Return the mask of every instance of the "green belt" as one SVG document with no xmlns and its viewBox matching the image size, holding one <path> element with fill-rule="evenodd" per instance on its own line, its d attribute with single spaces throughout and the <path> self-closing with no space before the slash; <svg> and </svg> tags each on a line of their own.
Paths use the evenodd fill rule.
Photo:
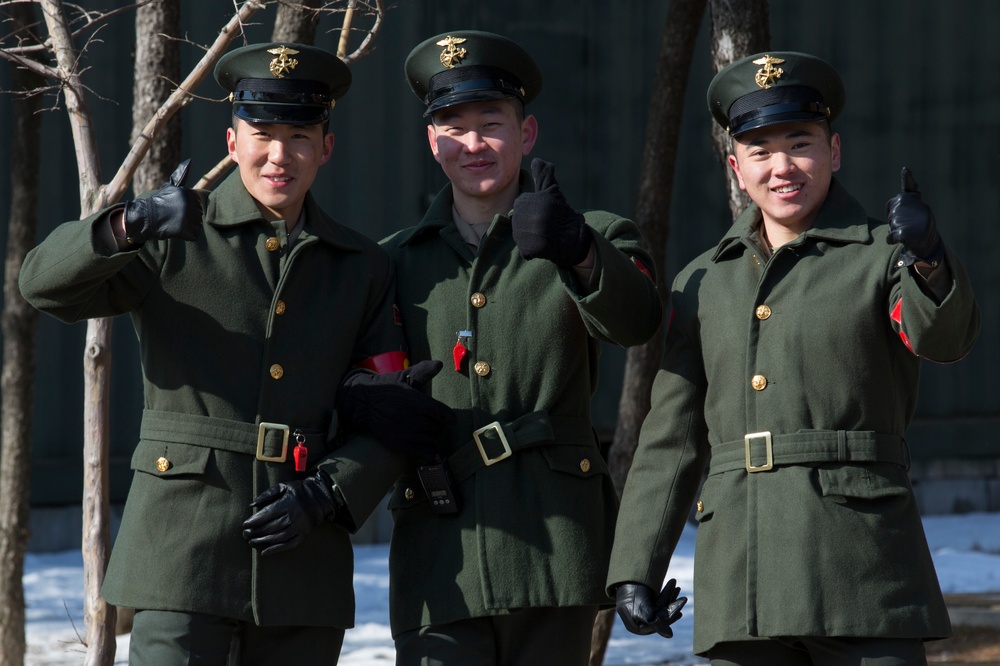
<svg viewBox="0 0 1000 666">
<path fill-rule="evenodd" d="M 709 476 L 742 469 L 750 473 L 767 471 L 776 466 L 834 462 L 886 462 L 906 466 L 909 461 L 904 438 L 899 436 L 868 431 L 824 431 L 815 430 L 773 435 L 769 432 L 747 434 L 743 439 L 712 446 L 712 456 L 709 468 Z"/>
<path fill-rule="evenodd" d="M 140 440 L 180 443 L 254 456 L 259 460 L 267 462 L 283 462 L 287 459 L 289 435 L 298 431 L 307 437 L 322 436 L 321 449 L 326 450 L 326 430 L 301 428 L 293 425 L 266 422 L 249 423 L 199 415 L 145 409 L 143 415 L 140 430 Z"/>
<path fill-rule="evenodd" d="M 453 479 L 458 483 L 483 468 L 498 463 L 519 451 L 534 447 L 560 445 L 579 445 L 583 442 L 594 443 L 593 428 L 587 418 L 550 416 L 544 411 L 537 411 L 506 423 L 494 422 L 475 431 L 472 439 L 448 457 L 447 462 Z"/>
</svg>

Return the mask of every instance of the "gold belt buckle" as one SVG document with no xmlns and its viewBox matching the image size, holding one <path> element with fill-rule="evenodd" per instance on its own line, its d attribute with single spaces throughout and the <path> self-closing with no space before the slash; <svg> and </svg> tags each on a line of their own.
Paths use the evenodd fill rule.
<svg viewBox="0 0 1000 666">
<path fill-rule="evenodd" d="M 288 425 L 268 422 L 260 422 L 258 429 L 258 433 L 256 455 L 256 459 L 261 461 L 282 463 L 286 461 L 290 428 Z M 264 456 L 264 450 L 265 434 L 267 430 L 279 430 L 283 431 L 282 449 L 280 456 Z"/>
<path fill-rule="evenodd" d="M 478 448 L 483 461 L 486 466 L 490 466 L 511 456 L 512 452 L 505 435 L 499 422 L 496 421 L 476 430 L 473 433 L 473 438 Z M 503 452 L 497 456 L 492 458 L 488 456 L 480 439 L 480 434 L 495 429 L 503 446 Z"/>
<path fill-rule="evenodd" d="M 761 432 L 746 434 L 744 438 L 745 446 L 745 462 L 747 473 L 767 471 L 773 469 L 773 459 L 772 436 L 769 430 Z M 751 454 L 750 452 L 751 440 L 764 438 L 766 460 L 764 465 L 754 466 L 751 463 Z"/>
</svg>

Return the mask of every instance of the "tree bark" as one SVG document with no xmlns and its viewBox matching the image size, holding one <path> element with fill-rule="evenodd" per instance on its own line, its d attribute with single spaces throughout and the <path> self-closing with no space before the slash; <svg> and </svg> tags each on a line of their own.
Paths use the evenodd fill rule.
<svg viewBox="0 0 1000 666">
<path fill-rule="evenodd" d="M 299 0 L 294 4 L 279 3 L 271 39 L 274 42 L 293 42 L 305 44 L 313 44 L 320 16 L 319 7 L 323 4 L 322 0 Z"/>
<path fill-rule="evenodd" d="M 662 38 L 656 73 L 647 116 L 646 137 L 640 172 L 640 183 L 635 219 L 656 267 L 658 291 L 665 307 L 668 292 L 665 277 L 666 259 L 669 235 L 669 216 L 684 100 L 696 38 L 708 0 L 673 0 L 669 5 Z M 609 456 L 612 479 L 620 496 L 633 459 L 642 422 L 650 408 L 650 391 L 662 353 L 665 330 L 661 329 L 647 344 L 629 348 L 627 355 L 617 423 Z M 590 666 L 602 665 L 614 621 L 614 608 L 600 612 L 595 623 L 591 649 Z"/>
<path fill-rule="evenodd" d="M 767 0 L 710 0 L 709 9 L 711 20 L 711 48 L 713 72 L 717 72 L 730 63 L 749 55 L 765 51 L 770 48 L 769 11 Z M 730 153 L 730 139 L 728 133 L 715 122 L 712 126 L 714 148 L 726 175 L 728 187 L 728 203 L 734 219 L 751 203 L 749 197 L 739 188 L 738 181 L 728 164 L 727 157 Z"/>
<path fill-rule="evenodd" d="M 11 131 L 11 163 L 19 166 L 11 171 L 11 195 L 3 289 L 4 304 L 0 319 L 3 335 L 3 366 L 0 384 L 2 403 L 0 410 L 0 554 L 0 664 L 23 664 L 26 647 L 24 627 L 25 615 L 23 580 L 24 561 L 29 535 L 31 460 L 35 358 L 34 342 L 39 314 L 23 300 L 18 289 L 18 275 L 26 253 L 34 245 L 37 227 L 37 210 L 40 164 L 40 97 L 30 96 L 14 100 Z M 43 85 L 43 77 L 15 66 L 12 79 L 13 90 L 33 90 Z M 7 10 L 16 25 L 27 26 L 37 20 L 32 5 L 13 5 Z"/>
</svg>

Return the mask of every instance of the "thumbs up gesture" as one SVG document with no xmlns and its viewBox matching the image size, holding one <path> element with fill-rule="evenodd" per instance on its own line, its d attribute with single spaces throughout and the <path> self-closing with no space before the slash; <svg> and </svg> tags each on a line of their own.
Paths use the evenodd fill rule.
<svg viewBox="0 0 1000 666">
<path fill-rule="evenodd" d="M 901 193 L 890 199 L 886 205 L 886 215 L 890 229 L 887 239 L 888 243 L 901 245 L 900 261 L 908 267 L 919 260 L 935 266 L 939 262 L 943 253 L 943 244 L 936 228 L 935 219 L 932 211 L 922 200 L 918 185 L 909 169 L 904 166 L 901 173 Z"/>
<path fill-rule="evenodd" d="M 582 262 L 586 259 L 593 241 L 589 229 L 585 223 L 583 215 L 575 211 L 567 202 L 555 178 L 553 164 L 536 158 L 532 161 L 531 169 L 536 191 L 519 195 L 513 204 L 512 233 L 520 255 L 526 259 L 541 258 L 547 259 L 561 266 L 570 267 Z"/>
<path fill-rule="evenodd" d="M 126 235 L 126 244 L 130 246 L 139 245 L 149 239 L 157 239 L 180 238 L 184 240 L 194 240 L 197 236 L 202 224 L 201 200 L 196 191 L 184 187 L 190 163 L 189 159 L 182 162 L 174 171 L 165 185 L 146 198 L 138 199 L 126 203 L 124 211 L 124 224 Z"/>
</svg>

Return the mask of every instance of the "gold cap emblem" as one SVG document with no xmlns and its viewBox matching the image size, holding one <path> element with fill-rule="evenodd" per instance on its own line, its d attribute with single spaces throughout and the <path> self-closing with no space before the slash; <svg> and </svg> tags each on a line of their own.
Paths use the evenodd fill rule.
<svg viewBox="0 0 1000 666">
<path fill-rule="evenodd" d="M 447 68 L 454 68 L 465 56 L 467 52 L 465 48 L 459 47 L 456 45 L 466 42 L 466 38 L 457 38 L 449 36 L 435 43 L 444 48 L 439 57 L 441 63 Z"/>
<path fill-rule="evenodd" d="M 298 60 L 288 56 L 293 55 L 300 53 L 296 50 L 287 48 L 283 45 L 277 48 L 268 50 L 268 52 L 276 56 L 269 64 L 270 73 L 279 78 L 283 78 L 285 74 L 290 72 L 298 65 Z"/>
<path fill-rule="evenodd" d="M 769 55 L 768 55 L 753 61 L 753 64 L 762 65 L 761 69 L 756 72 L 755 81 L 761 88 L 767 89 L 776 83 L 783 73 L 783 69 L 773 66 L 786 62 L 782 59 L 773 57 Z"/>
</svg>

